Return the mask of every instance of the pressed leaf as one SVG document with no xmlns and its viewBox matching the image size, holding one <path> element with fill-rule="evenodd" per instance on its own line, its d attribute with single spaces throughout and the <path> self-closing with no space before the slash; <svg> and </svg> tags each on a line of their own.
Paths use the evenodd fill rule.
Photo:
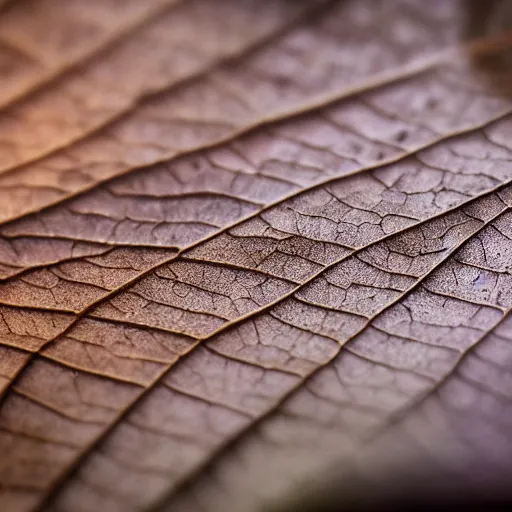
<svg viewBox="0 0 512 512">
<path fill-rule="evenodd" d="M 8 80 L 0 89 L 1 172 L 0 190 L 0 508 L 15 511 L 260 510 L 285 499 L 298 483 L 322 479 L 331 467 L 343 467 L 345 483 L 355 476 L 370 479 L 393 457 L 395 446 L 407 446 L 415 465 L 428 468 L 436 457 L 436 472 L 456 472 L 464 480 L 482 482 L 467 470 L 467 460 L 481 460 L 484 467 L 510 469 L 509 413 L 510 309 L 512 305 L 512 113 L 509 54 L 512 38 L 503 26 L 474 26 L 474 4 L 454 0 L 244 1 L 63 2 L 6 2 L 0 14 Z"/>
</svg>

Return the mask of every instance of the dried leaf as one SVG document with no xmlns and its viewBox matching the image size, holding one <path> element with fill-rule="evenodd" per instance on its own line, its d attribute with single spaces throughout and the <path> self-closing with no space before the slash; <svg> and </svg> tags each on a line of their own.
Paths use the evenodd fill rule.
<svg viewBox="0 0 512 512">
<path fill-rule="evenodd" d="M 12 511 L 258 511 L 296 491 L 297 482 L 319 480 L 334 463 L 351 477 L 385 472 L 395 446 L 407 447 L 419 467 L 435 466 L 436 475 L 456 473 L 465 482 L 483 482 L 483 473 L 468 472 L 468 461 L 482 465 L 487 476 L 510 469 L 511 328 L 512 282 L 512 159 L 511 36 L 505 24 L 494 26 L 500 2 L 479 18 L 474 2 L 402 0 L 218 0 L 127 2 L 23 0 L 5 3 L 0 13 L 0 66 L 7 78 L 0 85 L 0 401 L 0 509 Z"/>
</svg>

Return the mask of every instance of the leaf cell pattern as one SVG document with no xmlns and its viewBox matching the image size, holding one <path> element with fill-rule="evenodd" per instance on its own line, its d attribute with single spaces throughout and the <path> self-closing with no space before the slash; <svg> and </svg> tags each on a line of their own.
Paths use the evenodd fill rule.
<svg viewBox="0 0 512 512">
<path fill-rule="evenodd" d="M 0 68 L 8 78 L 0 89 L 0 508 L 14 511 L 256 511 L 341 459 L 359 473 L 388 447 L 408 442 L 423 461 L 464 474 L 464 460 L 483 460 L 490 469 L 509 467 L 510 339 L 512 296 L 512 105 L 507 90 L 511 69 L 482 64 L 506 61 L 512 40 L 507 32 L 461 41 L 461 3 L 436 1 L 435 9 L 418 0 L 369 1 L 232 1 L 70 2 L 22 0 L 5 4 L 0 12 Z"/>
</svg>

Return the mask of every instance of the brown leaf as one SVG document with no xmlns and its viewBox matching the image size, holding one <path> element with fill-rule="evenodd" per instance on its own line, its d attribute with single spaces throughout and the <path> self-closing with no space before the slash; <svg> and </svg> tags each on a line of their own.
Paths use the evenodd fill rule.
<svg viewBox="0 0 512 512">
<path fill-rule="evenodd" d="M 370 475 L 392 456 L 392 447 L 421 439 L 428 453 L 409 450 L 425 469 L 436 456 L 438 473 L 454 471 L 471 482 L 466 460 L 482 460 L 491 475 L 496 468 L 510 469 L 509 408 L 510 310 L 512 303 L 512 110 L 508 53 L 512 44 L 510 32 L 475 28 L 466 2 L 405 0 L 218 0 L 127 2 L 24 0 L 6 3 L 0 14 L 0 65 L 9 79 L 0 85 L 0 329 L 0 508 L 11 511 L 260 510 L 337 465 L 354 475 Z M 453 438 L 461 442 L 447 457 L 443 452 Z"/>
</svg>

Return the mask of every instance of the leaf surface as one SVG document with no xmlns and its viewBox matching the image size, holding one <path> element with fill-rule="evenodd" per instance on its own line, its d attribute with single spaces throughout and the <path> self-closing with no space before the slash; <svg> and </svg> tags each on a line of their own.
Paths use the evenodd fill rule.
<svg viewBox="0 0 512 512">
<path fill-rule="evenodd" d="M 485 460 L 491 470 L 510 466 L 507 448 L 510 344 L 509 311 L 512 304 L 512 110 L 508 56 L 512 39 L 506 30 L 467 30 L 467 4 L 453 0 L 428 5 L 418 0 L 369 1 L 239 1 L 67 2 L 22 0 L 4 5 L 6 68 L 13 76 L 1 90 L 0 137 L 3 159 L 0 166 L 0 508 L 15 511 L 260 510 L 341 460 L 358 475 L 376 473 L 375 459 L 389 460 L 392 446 L 422 441 L 428 453 L 410 448 L 421 464 L 435 463 L 465 476 L 465 460 Z M 448 462 L 442 451 L 455 437 L 461 443 Z M 49 26 L 55 36 L 37 43 Z"/>
</svg>

